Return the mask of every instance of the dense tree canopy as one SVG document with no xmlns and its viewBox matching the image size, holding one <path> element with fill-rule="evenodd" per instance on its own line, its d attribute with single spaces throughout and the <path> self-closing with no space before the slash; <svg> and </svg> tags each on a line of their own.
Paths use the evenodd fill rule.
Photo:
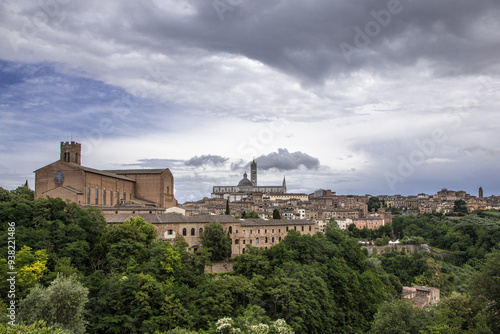
<svg viewBox="0 0 500 334">
<path fill-rule="evenodd" d="M 498 332 L 500 311 L 497 282 L 500 254 L 495 249 L 500 246 L 500 213 L 487 211 L 456 218 L 434 215 L 394 217 L 393 223 L 377 230 L 359 229 L 352 225 L 348 231 L 340 230 L 337 224 L 329 223 L 324 234 L 303 235 L 292 229 L 280 243 L 266 249 L 246 245 L 247 253 L 232 259 L 234 271 L 221 274 L 204 274 L 207 260 L 227 259 L 230 255 L 231 241 L 221 224 L 207 224 L 202 235 L 202 247 L 195 253 L 189 252 L 187 243 L 179 235 L 173 243 L 157 240 L 154 226 L 139 218 L 131 218 L 122 224 L 107 226 L 101 213 L 94 208 L 83 209 L 74 204 L 51 198 L 33 200 L 27 188 L 12 192 L 0 190 L 0 249 L 6 254 L 9 222 L 15 222 L 17 271 L 18 275 L 16 301 L 22 306 L 21 317 L 29 322 L 44 318 L 51 325 L 79 332 L 83 327 L 89 333 L 219 333 L 226 322 L 243 332 L 316 333 L 342 333 L 381 332 L 408 333 Z M 442 302 L 424 312 L 400 300 L 402 287 L 415 284 L 434 286 L 441 289 Z M 370 254 L 358 244 L 358 239 L 368 239 L 385 245 L 384 254 Z M 0 284 L 0 319 L 5 322 L 8 285 L 4 279 Z M 394 236 L 400 236 L 408 245 L 395 249 L 384 244 Z M 429 243 L 432 251 L 413 249 L 423 242 Z M 57 332 L 38 322 L 34 326 L 45 332 Z M 4 258 L 0 263 L 2 275 L 7 273 L 7 263 Z M 60 307 L 70 300 L 70 307 Z M 47 300 L 54 301 L 49 307 Z"/>
<path fill-rule="evenodd" d="M 215 261 L 222 260 L 231 257 L 231 240 L 228 234 L 226 233 L 222 224 L 214 222 L 211 222 L 205 226 L 204 230 L 200 237 L 201 244 L 203 248 L 207 249 L 211 253 L 210 260 Z"/>
</svg>

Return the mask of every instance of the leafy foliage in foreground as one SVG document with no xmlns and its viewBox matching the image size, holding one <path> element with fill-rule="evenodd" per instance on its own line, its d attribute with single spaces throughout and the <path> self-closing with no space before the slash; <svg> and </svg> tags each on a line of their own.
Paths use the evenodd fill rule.
<svg viewBox="0 0 500 334">
<path fill-rule="evenodd" d="M 195 254 L 188 252 L 186 243 L 180 236 L 173 244 L 157 240 L 154 226 L 134 217 L 123 224 L 107 227 L 101 213 L 94 209 L 84 209 L 57 199 L 30 199 L 29 193 L 20 191 L 16 194 L 0 193 L 0 247 L 5 255 L 7 222 L 16 221 L 16 233 L 18 265 L 27 275 L 19 283 L 18 300 L 26 313 L 23 318 L 31 321 L 42 318 L 53 323 L 68 323 L 45 316 L 34 316 L 42 313 L 34 300 L 43 300 L 57 280 L 58 273 L 63 273 L 83 285 L 79 291 L 89 291 L 82 313 L 87 333 L 215 333 L 222 318 L 231 319 L 233 328 L 243 332 L 276 330 L 272 328 L 280 318 L 297 333 L 337 333 L 380 332 L 390 324 L 404 320 L 406 325 L 400 332 L 444 333 L 459 332 L 498 332 L 499 297 L 495 293 L 500 287 L 495 280 L 500 256 L 495 252 L 488 256 L 500 240 L 499 218 L 493 215 L 465 216 L 460 220 L 431 216 L 395 218 L 393 232 L 389 225 L 377 231 L 354 230 L 346 232 L 330 227 L 325 234 L 303 235 L 293 230 L 278 244 L 268 249 L 253 248 L 247 245 L 247 253 L 234 259 L 234 273 L 214 277 L 204 274 L 204 266 L 214 251 L 209 247 L 202 248 Z M 441 254 L 394 252 L 370 257 L 360 247 L 354 234 L 383 239 L 395 233 L 414 238 L 423 238 L 431 244 L 444 250 Z M 416 309 L 402 306 L 399 301 L 402 285 L 435 284 L 446 289 L 442 303 L 423 315 Z M 0 283 L 0 304 L 6 305 L 6 285 Z M 54 298 L 54 308 L 64 306 L 65 298 Z M 64 326 L 76 333 L 81 327 Z M 473 280 L 473 289 L 468 289 L 468 278 Z"/>
</svg>

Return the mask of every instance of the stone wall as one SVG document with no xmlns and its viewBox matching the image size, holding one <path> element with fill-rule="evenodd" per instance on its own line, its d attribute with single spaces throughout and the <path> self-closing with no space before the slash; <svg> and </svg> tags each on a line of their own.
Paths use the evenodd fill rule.
<svg viewBox="0 0 500 334">
<path fill-rule="evenodd" d="M 212 273 L 219 273 L 232 272 L 233 270 L 233 262 L 227 261 L 220 261 L 216 262 L 212 262 L 212 266 L 205 266 L 205 273 L 209 274 Z"/>
<path fill-rule="evenodd" d="M 421 245 L 405 245 L 399 244 L 397 245 L 375 246 L 361 246 L 361 248 L 367 249 L 368 253 L 368 254 L 372 255 L 374 249 L 377 249 L 377 255 L 379 255 L 383 254 L 387 252 L 391 252 L 395 249 L 400 252 L 404 249 L 408 253 L 412 253 L 421 250 L 425 250 L 429 251 L 429 247 L 425 244 Z"/>
</svg>

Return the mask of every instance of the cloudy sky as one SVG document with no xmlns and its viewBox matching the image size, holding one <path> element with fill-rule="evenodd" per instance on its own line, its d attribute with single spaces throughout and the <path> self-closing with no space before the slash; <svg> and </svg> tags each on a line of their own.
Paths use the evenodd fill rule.
<svg viewBox="0 0 500 334">
<path fill-rule="evenodd" d="M 34 184 L 33 171 L 58 159 L 60 141 L 74 140 L 83 143 L 83 165 L 100 169 L 137 168 L 170 168 L 174 175 L 177 199 L 181 202 L 209 197 L 213 185 L 236 185 L 254 157 L 259 164 L 259 185 L 279 185 L 285 175 L 289 191 L 310 193 L 319 188 L 331 189 L 340 194 L 433 194 L 444 187 L 475 194 L 481 185 L 487 195 L 500 195 L 500 151 L 499 117 L 500 98 L 500 2 L 496 0 L 373 0 L 156 0 L 152 1 L 0 0 L 0 186 L 11 190 L 27 180 Z"/>
</svg>

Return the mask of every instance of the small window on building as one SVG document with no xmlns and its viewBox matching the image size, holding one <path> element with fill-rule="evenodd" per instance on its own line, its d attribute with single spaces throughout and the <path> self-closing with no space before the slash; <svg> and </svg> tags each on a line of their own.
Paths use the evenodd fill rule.
<svg viewBox="0 0 500 334">
<path fill-rule="evenodd" d="M 275 230 L 273 228 L 272 231 L 273 235 L 275 232 Z"/>
<path fill-rule="evenodd" d="M 301 226 L 301 230 L 303 233 L 304 229 L 304 226 Z"/>
<path fill-rule="evenodd" d="M 182 233 L 183 236 L 187 236 L 187 229 L 185 228 L 183 228 Z"/>
<path fill-rule="evenodd" d="M 310 225 L 309 227 L 309 231 L 313 230 L 312 229 Z"/>
<path fill-rule="evenodd" d="M 90 187 L 87 187 L 87 204 L 91 205 L 90 204 Z"/>
<path fill-rule="evenodd" d="M 267 230 L 266 228 L 264 234 L 267 234 Z"/>
<path fill-rule="evenodd" d="M 294 226 L 294 230 L 297 230 L 297 228 L 298 227 Z"/>
<path fill-rule="evenodd" d="M 235 244 L 239 244 L 239 239 L 235 239 Z"/>
<path fill-rule="evenodd" d="M 281 237 L 279 237 L 279 241 L 281 241 Z"/>
<path fill-rule="evenodd" d="M 256 244 L 259 244 L 259 238 L 256 238 Z"/>
<path fill-rule="evenodd" d="M 252 234 L 253 230 L 250 230 L 250 236 Z"/>
<path fill-rule="evenodd" d="M 246 230 L 243 230 L 243 235 L 247 234 L 246 233 Z"/>
<path fill-rule="evenodd" d="M 288 233 L 289 228 L 287 225 L 286 230 Z"/>
<path fill-rule="evenodd" d="M 265 237 L 265 243 L 268 243 L 268 237 Z"/>
<path fill-rule="evenodd" d="M 111 189 L 110 194 L 110 206 L 113 206 L 113 192 Z"/>
<path fill-rule="evenodd" d="M 232 226 L 229 226 L 228 231 L 229 234 L 232 234 Z"/>
<path fill-rule="evenodd" d="M 199 233 L 200 237 L 203 232 L 203 228 L 199 228 Z"/>
<path fill-rule="evenodd" d="M 273 236 L 272 238 L 272 243 L 274 243 L 275 242 L 275 238 Z"/>
<path fill-rule="evenodd" d="M 195 228 L 191 228 L 191 236 L 195 236 Z"/>
<path fill-rule="evenodd" d="M 246 240 L 243 240 L 243 244 L 246 244 Z"/>
<path fill-rule="evenodd" d="M 103 190 L 102 193 L 102 198 L 103 196 L 102 202 L 103 206 L 106 206 L 106 190 Z"/>
<path fill-rule="evenodd" d="M 250 239 L 250 244 L 252 244 L 252 239 Z"/>
<path fill-rule="evenodd" d="M 95 191 L 95 205 L 98 205 L 98 188 L 96 188 Z"/>
<path fill-rule="evenodd" d="M 238 234 L 240 232 L 237 230 L 235 230 L 235 233 Z"/>
<path fill-rule="evenodd" d="M 245 248 L 243 248 L 242 251 L 243 254 L 245 254 Z"/>
</svg>

